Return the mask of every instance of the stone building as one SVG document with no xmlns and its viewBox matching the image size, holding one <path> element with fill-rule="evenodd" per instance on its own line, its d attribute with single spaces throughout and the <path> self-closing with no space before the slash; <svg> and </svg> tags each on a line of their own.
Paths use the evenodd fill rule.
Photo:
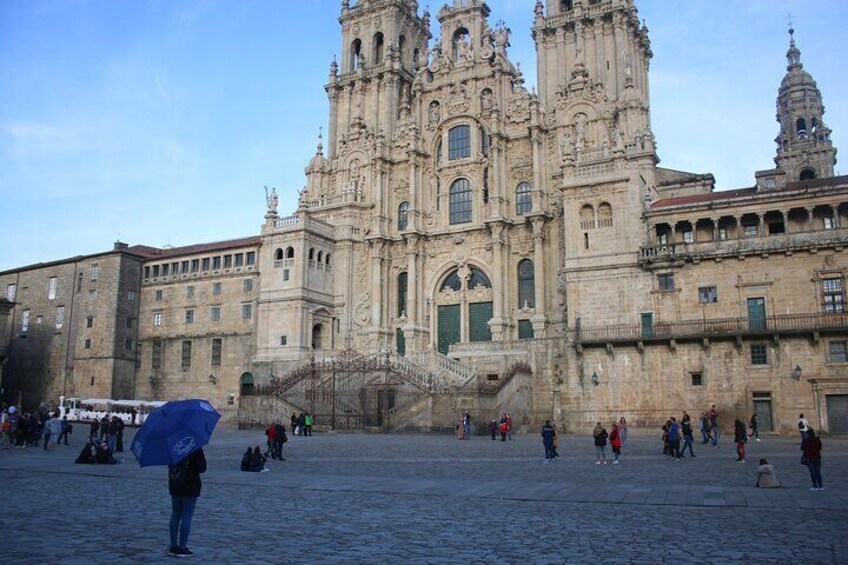
<svg viewBox="0 0 848 565">
<path fill-rule="evenodd" d="M 717 193 L 712 175 L 661 169 L 650 121 L 649 74 L 651 43 L 632 0 L 538 0 L 532 32 L 536 44 L 538 92 L 526 89 L 520 67 L 508 57 L 510 29 L 489 23 L 490 9 L 482 0 L 455 0 L 439 9 L 435 19 L 414 0 L 344 0 L 340 13 L 342 56 L 332 62 L 326 90 L 330 102 L 329 129 L 306 168 L 306 182 L 293 215 L 279 216 L 276 192 L 272 191 L 259 237 L 173 249 L 142 248 L 137 284 L 140 294 L 133 394 L 143 397 L 205 396 L 245 421 L 265 421 L 273 414 L 308 411 L 330 427 L 451 428 L 466 410 L 478 422 L 508 410 L 520 426 L 536 428 L 547 417 L 569 430 L 587 430 L 596 422 L 626 417 L 635 425 L 656 426 L 670 415 L 719 405 L 724 425 L 757 412 L 762 430 L 792 433 L 798 412 L 805 412 L 815 427 L 834 432 L 848 432 L 848 316 L 843 312 L 848 177 L 834 177 L 835 157 L 819 88 L 804 69 L 791 32 L 786 74 L 778 89 L 775 168 L 755 172 L 756 186 Z"/>
</svg>

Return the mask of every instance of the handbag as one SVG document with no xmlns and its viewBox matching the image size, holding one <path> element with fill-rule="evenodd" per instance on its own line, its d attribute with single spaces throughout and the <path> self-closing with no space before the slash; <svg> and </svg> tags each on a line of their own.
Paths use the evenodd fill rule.
<svg viewBox="0 0 848 565">
<path fill-rule="evenodd" d="M 809 465 L 809 460 L 806 455 L 802 455 L 800 462 L 800 464 L 807 466 Z"/>
</svg>

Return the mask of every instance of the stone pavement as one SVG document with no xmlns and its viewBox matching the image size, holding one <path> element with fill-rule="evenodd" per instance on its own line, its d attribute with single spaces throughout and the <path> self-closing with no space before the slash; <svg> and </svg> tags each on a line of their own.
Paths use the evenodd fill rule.
<svg viewBox="0 0 848 565">
<path fill-rule="evenodd" d="M 696 445 L 697 459 L 670 461 L 662 457 L 658 438 L 631 438 L 619 465 L 595 465 L 592 438 L 564 436 L 559 451 L 563 458 L 551 464 L 543 464 L 541 439 L 534 433 L 505 443 L 481 437 L 461 442 L 450 436 L 317 433 L 311 438 L 294 437 L 285 445 L 286 462 L 271 461 L 271 472 L 255 474 L 237 471 L 245 446 L 264 442 L 262 431 L 241 431 L 221 426 L 206 450 L 209 463 L 189 542 L 198 562 L 209 563 L 747 563 L 848 563 L 848 439 L 824 438 L 824 492 L 810 492 L 808 470 L 799 464 L 798 440 L 765 437 L 761 443 L 749 442 L 748 463 L 736 463 L 732 444 L 726 442 L 718 449 Z M 139 468 L 130 452 L 121 466 L 85 466 L 72 464 L 84 439 L 78 434 L 70 445 L 48 452 L 31 448 L 0 452 L 2 554 L 6 563 L 165 563 L 170 507 L 164 468 Z M 762 456 L 774 464 L 785 489 L 754 489 L 756 461 Z"/>
</svg>

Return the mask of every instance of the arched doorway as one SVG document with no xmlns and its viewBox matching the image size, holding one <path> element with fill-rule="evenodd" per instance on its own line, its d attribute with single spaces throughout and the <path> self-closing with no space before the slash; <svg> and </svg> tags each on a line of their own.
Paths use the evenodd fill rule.
<svg viewBox="0 0 848 565">
<path fill-rule="evenodd" d="M 451 271 L 443 278 L 435 298 L 437 310 L 437 348 L 440 353 L 447 354 L 452 344 L 460 342 L 492 341 L 491 329 L 488 323 L 493 318 L 493 296 L 492 285 L 488 276 L 477 266 L 469 266 Z"/>
<path fill-rule="evenodd" d="M 240 387 L 241 395 L 249 395 L 253 392 L 254 388 L 254 380 L 252 374 L 248 372 L 246 372 L 241 375 L 240 380 Z"/>
<path fill-rule="evenodd" d="M 312 331 L 312 349 L 322 349 L 322 338 L 323 328 L 322 324 L 314 324 Z"/>
</svg>

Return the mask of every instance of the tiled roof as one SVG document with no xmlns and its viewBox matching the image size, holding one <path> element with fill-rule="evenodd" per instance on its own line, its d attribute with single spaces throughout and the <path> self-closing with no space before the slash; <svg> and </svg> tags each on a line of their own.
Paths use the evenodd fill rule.
<svg viewBox="0 0 848 565">
<path fill-rule="evenodd" d="M 757 191 L 756 187 L 714 192 L 684 196 L 659 200 L 651 205 L 652 208 L 658 208 L 682 205 L 702 203 L 737 198 L 754 195 Z"/>
<path fill-rule="evenodd" d="M 178 247 L 164 248 L 160 249 L 144 246 L 132 246 L 125 251 L 142 256 L 150 260 L 162 259 L 188 255 L 207 253 L 242 247 L 258 246 L 260 242 L 260 236 L 254 236 L 250 237 L 209 243 L 204 243 Z"/>
</svg>

